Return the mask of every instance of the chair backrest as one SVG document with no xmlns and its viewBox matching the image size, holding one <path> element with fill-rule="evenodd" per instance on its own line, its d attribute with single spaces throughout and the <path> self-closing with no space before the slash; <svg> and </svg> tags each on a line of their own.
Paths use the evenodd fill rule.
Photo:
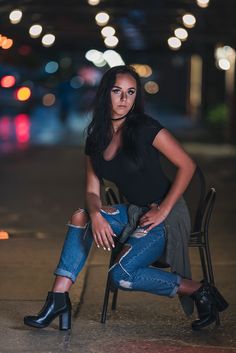
<svg viewBox="0 0 236 353">
<path fill-rule="evenodd" d="M 197 231 L 201 230 L 202 223 L 202 219 L 204 214 L 204 210 L 206 194 L 206 185 L 205 178 L 201 169 L 198 165 L 193 176 L 193 180 L 192 183 L 196 177 L 198 184 L 199 182 L 198 192 L 199 192 L 198 196 L 198 200 L 196 204 L 196 210 L 194 220 L 192 226 L 193 231 Z M 186 194 L 188 191 L 187 189 Z"/>
<path fill-rule="evenodd" d="M 111 186 L 106 186 L 105 189 L 105 198 L 107 205 L 117 204 L 121 202 L 120 201 L 117 194 L 115 192 L 112 188 Z"/>
<path fill-rule="evenodd" d="M 209 190 L 204 201 L 204 204 L 202 209 L 201 222 L 201 230 L 207 235 L 210 218 L 212 213 L 215 202 L 216 196 L 216 191 L 213 187 L 209 189 Z"/>
</svg>

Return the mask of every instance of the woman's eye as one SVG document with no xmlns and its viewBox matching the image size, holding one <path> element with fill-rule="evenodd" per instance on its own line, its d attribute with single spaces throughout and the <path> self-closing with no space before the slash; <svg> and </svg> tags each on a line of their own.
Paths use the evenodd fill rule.
<svg viewBox="0 0 236 353">
<path fill-rule="evenodd" d="M 120 90 L 115 88 L 113 89 L 112 90 L 113 93 L 118 94 L 120 93 Z"/>
<path fill-rule="evenodd" d="M 130 95 L 132 95 L 136 92 L 133 90 L 129 90 L 128 93 Z"/>
</svg>

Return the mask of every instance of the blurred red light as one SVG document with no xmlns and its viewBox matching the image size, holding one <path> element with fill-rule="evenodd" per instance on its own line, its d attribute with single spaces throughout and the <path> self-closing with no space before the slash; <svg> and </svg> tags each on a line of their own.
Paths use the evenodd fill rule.
<svg viewBox="0 0 236 353">
<path fill-rule="evenodd" d="M 1 86 L 4 88 L 9 88 L 13 86 L 14 86 L 14 85 L 16 81 L 15 77 L 11 75 L 7 75 L 7 76 L 2 77 L 1 82 Z"/>
<path fill-rule="evenodd" d="M 25 143 L 29 141 L 30 137 L 30 123 L 29 116 L 26 114 L 20 114 L 16 116 L 14 120 L 15 124 L 16 134 L 17 141 L 20 143 Z"/>
<path fill-rule="evenodd" d="M 10 135 L 11 123 L 9 117 L 5 116 L 0 119 L 0 138 L 2 138 L 2 140 L 6 140 L 9 139 Z"/>
<path fill-rule="evenodd" d="M 25 54 L 25 56 L 30 54 L 32 50 L 30 46 L 26 45 L 22 45 L 18 50 L 18 52 L 19 54 L 24 56 Z"/>
</svg>

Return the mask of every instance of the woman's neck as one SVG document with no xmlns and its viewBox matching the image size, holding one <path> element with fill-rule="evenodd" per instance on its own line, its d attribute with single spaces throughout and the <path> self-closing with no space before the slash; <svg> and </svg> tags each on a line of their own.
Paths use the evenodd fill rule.
<svg viewBox="0 0 236 353">
<path fill-rule="evenodd" d="M 112 122 L 113 133 L 115 133 L 115 134 L 120 131 L 125 122 L 126 119 L 126 115 L 125 115 L 121 117 L 113 117 L 111 118 Z"/>
<path fill-rule="evenodd" d="M 114 117 L 110 119 L 113 121 L 118 121 L 122 120 L 126 118 L 126 115 L 125 115 L 121 117 Z"/>
<path fill-rule="evenodd" d="M 120 121 L 115 123 L 113 121 L 112 124 L 113 132 L 115 133 L 119 132 L 122 128 L 124 124 L 124 121 Z"/>
</svg>

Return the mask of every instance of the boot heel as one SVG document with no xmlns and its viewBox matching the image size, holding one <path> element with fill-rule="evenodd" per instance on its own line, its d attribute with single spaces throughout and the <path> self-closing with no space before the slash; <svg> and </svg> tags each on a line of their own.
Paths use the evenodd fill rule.
<svg viewBox="0 0 236 353">
<path fill-rule="evenodd" d="M 71 329 L 71 312 L 70 310 L 64 313 L 59 316 L 59 329 L 62 330 L 66 330 Z"/>
<path fill-rule="evenodd" d="M 225 310 L 229 305 L 228 303 L 220 293 L 217 289 L 216 287 L 212 286 L 211 285 L 210 289 L 214 302 L 215 305 L 218 311 L 221 312 Z"/>
</svg>

